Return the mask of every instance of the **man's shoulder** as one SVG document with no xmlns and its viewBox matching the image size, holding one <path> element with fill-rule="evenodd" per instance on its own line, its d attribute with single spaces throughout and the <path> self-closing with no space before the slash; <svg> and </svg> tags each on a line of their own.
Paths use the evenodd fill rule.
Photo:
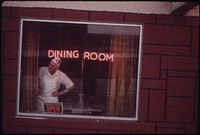
<svg viewBox="0 0 200 135">
<path fill-rule="evenodd" d="M 65 73 L 59 69 L 58 68 L 57 72 L 59 75 L 65 77 L 63 76 L 67 76 L 66 73 Z"/>
<path fill-rule="evenodd" d="M 64 72 L 59 69 L 56 71 L 60 74 L 66 74 Z"/>
<path fill-rule="evenodd" d="M 44 71 L 48 69 L 48 67 L 41 67 L 40 66 L 39 71 Z"/>
</svg>

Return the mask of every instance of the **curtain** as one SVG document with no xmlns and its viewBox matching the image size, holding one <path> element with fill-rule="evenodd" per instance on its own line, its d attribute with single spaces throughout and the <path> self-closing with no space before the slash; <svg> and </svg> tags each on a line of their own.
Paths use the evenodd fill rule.
<svg viewBox="0 0 200 135">
<path fill-rule="evenodd" d="M 108 87 L 107 100 L 107 104 L 106 111 L 107 115 L 124 116 L 132 116 L 132 118 L 135 114 L 135 90 L 136 90 L 134 82 L 135 81 L 134 76 L 135 71 L 134 58 L 134 47 L 135 43 L 134 36 L 124 33 L 122 32 L 125 31 L 120 29 L 116 31 L 111 35 L 110 48 L 110 52 L 114 54 L 114 61 L 109 63 L 109 80 Z M 130 30 L 125 30 L 126 32 Z"/>
<path fill-rule="evenodd" d="M 38 87 L 38 68 L 39 60 L 38 62 L 39 50 L 39 25 L 35 23 L 31 22 L 31 23 L 28 22 L 24 22 L 23 33 L 23 39 L 22 43 L 23 43 L 22 49 L 21 68 L 21 80 L 20 99 L 20 111 L 25 112 L 32 112 L 36 111 L 37 107 L 37 103 Z"/>
</svg>

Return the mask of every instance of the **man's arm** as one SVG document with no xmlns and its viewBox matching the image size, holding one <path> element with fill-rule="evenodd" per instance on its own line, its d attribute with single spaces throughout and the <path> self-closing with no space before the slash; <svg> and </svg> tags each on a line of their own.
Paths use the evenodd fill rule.
<svg viewBox="0 0 200 135">
<path fill-rule="evenodd" d="M 68 92 L 75 87 L 74 83 L 71 87 L 64 89 L 66 90 L 58 91 L 59 90 L 52 92 L 52 96 L 54 97 L 63 95 L 63 94 Z"/>
<path fill-rule="evenodd" d="M 63 89 L 64 93 L 68 92 L 76 86 L 73 84 L 71 85 L 73 86 L 69 86 L 71 87 L 65 89 L 64 91 Z"/>
</svg>

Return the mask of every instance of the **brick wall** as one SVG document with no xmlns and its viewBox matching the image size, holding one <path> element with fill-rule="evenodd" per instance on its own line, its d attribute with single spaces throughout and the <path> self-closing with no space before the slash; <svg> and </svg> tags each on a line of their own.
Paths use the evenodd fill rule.
<svg viewBox="0 0 200 135">
<path fill-rule="evenodd" d="M 199 54 L 199 17 L 189 17 L 169 15 L 141 14 L 114 12 L 102 12 L 90 11 L 70 10 L 46 8 L 26 8 L 2 7 L 2 68 L 3 72 L 2 89 L 2 131 L 5 133 L 119 133 L 123 134 L 138 133 L 179 133 L 183 134 L 196 133 L 199 129 L 199 102 L 198 104 L 199 84 L 198 76 L 199 70 L 198 60 Z M 46 18 L 68 20 L 84 20 L 109 22 L 109 21 L 121 23 L 124 22 L 132 23 L 132 22 L 144 24 L 143 37 L 143 49 L 142 66 L 141 85 L 139 103 L 139 121 L 137 122 L 100 121 L 90 120 L 66 119 L 62 120 L 56 119 L 44 119 L 46 120 L 18 118 L 15 118 L 16 110 L 17 69 L 18 57 L 19 23 L 20 16 L 27 17 Z"/>
</svg>

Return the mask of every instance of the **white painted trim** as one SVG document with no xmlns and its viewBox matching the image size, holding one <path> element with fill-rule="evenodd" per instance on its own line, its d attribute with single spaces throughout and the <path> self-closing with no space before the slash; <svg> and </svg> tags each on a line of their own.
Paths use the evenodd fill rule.
<svg viewBox="0 0 200 135">
<path fill-rule="evenodd" d="M 17 97 L 16 118 L 20 118 L 41 119 L 45 119 L 49 117 L 62 118 L 67 118 L 90 119 L 94 119 L 98 121 L 101 120 L 121 120 L 130 121 L 134 122 L 139 120 L 138 115 L 139 115 L 138 110 L 139 112 L 139 94 L 140 88 L 141 70 L 142 46 L 142 41 L 143 25 L 139 24 L 131 24 L 123 23 L 125 24 L 117 23 L 108 23 L 98 22 L 74 21 L 65 21 L 57 20 L 39 19 L 21 18 L 20 21 L 20 34 L 19 47 L 18 66 L 18 74 L 17 93 Z M 21 62 L 21 54 L 22 44 L 22 40 L 23 22 L 25 21 L 46 22 L 53 23 L 67 23 L 82 24 L 86 24 L 105 25 L 126 26 L 135 26 L 140 28 L 139 50 L 138 59 L 139 59 L 138 64 L 137 82 L 136 109 L 136 113 L 135 117 L 124 117 L 108 116 L 104 116 L 78 115 L 72 115 L 64 114 L 66 115 L 55 114 L 51 114 L 33 113 L 24 113 L 19 111 L 20 89 Z"/>
<path fill-rule="evenodd" d="M 172 2 L 140 2 L 124 1 L 126 2 L 118 1 L 120 2 L 110 1 L 105 2 L 97 1 L 84 2 L 78 1 L 73 1 L 75 2 L 69 1 L 64 1 L 66 2 L 60 1 L 15 1 L 4 1 L 2 5 L 4 7 L 39 7 L 48 8 L 67 9 L 83 10 L 92 11 L 104 11 L 123 12 L 137 13 L 150 14 L 170 14 L 171 12 L 171 10 Z"/>
</svg>

